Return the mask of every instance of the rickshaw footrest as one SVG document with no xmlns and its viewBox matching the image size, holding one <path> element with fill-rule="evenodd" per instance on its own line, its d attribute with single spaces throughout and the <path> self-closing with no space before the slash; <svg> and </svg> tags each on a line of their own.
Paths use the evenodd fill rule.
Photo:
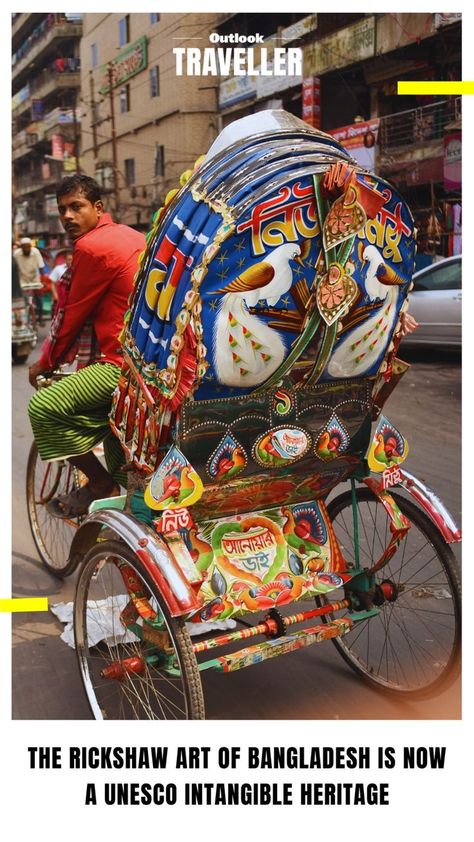
<svg viewBox="0 0 474 842">
<path fill-rule="evenodd" d="M 222 672 L 231 672 L 298 649 L 335 637 L 344 635 L 352 629 L 353 624 L 351 619 L 347 616 L 336 619 L 329 623 L 315 625 L 309 628 L 302 629 L 288 635 L 243 648 L 235 652 L 220 656 L 198 664 L 200 670 L 213 669 Z"/>
<path fill-rule="evenodd" d="M 345 616 L 354 622 L 356 622 L 378 615 L 380 612 L 380 608 L 374 608 L 367 610 L 362 611 L 358 611 L 350 613 Z"/>
</svg>

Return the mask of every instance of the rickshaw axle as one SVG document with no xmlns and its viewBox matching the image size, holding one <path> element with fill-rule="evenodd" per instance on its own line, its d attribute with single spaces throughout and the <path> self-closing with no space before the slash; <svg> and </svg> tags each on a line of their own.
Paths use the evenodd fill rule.
<svg viewBox="0 0 474 842">
<path fill-rule="evenodd" d="M 275 618 L 269 613 L 263 622 L 255 626 L 247 627 L 243 629 L 213 638 L 198 642 L 193 644 L 193 650 L 195 654 L 225 645 L 231 642 L 261 635 L 273 638 L 282 634 L 279 631 L 279 624 Z M 284 635 L 288 626 L 319 616 L 333 612 L 339 611 L 350 606 L 350 601 L 346 599 L 341 601 L 332 603 L 303 612 L 284 617 L 280 616 L 280 621 L 284 628 L 283 633 Z"/>
</svg>

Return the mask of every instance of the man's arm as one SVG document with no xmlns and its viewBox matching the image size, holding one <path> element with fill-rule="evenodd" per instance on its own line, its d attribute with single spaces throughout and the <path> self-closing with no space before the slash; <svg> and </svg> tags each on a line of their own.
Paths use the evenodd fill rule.
<svg viewBox="0 0 474 842">
<path fill-rule="evenodd" d="M 39 361 L 49 369 L 54 368 L 61 360 L 77 339 L 82 329 L 92 314 L 96 306 L 105 294 L 113 279 L 113 271 L 107 267 L 105 257 L 98 258 L 84 250 L 77 249 L 74 255 L 72 267 L 72 279 L 70 291 L 65 307 L 64 314 L 59 333 L 53 347 L 47 342 Z"/>
<path fill-rule="evenodd" d="M 40 360 L 30 365 L 29 370 L 29 381 L 30 385 L 36 388 L 37 384 L 37 377 L 43 374 L 49 373 L 51 371 L 51 367 L 43 364 Z"/>
</svg>

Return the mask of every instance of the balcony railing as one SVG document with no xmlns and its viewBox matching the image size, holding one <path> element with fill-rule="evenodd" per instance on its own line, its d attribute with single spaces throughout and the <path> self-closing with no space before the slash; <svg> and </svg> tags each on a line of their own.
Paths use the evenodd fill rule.
<svg viewBox="0 0 474 842">
<path fill-rule="evenodd" d="M 430 141 L 437 141 L 443 138 L 445 128 L 448 124 L 461 118 L 461 97 L 452 97 L 446 100 L 380 118 L 379 141 L 381 151 L 419 144 L 425 144 Z"/>
<path fill-rule="evenodd" d="M 19 117 L 31 108 L 31 99 L 45 99 L 52 94 L 60 90 L 77 89 L 80 87 L 80 72 L 54 73 L 46 71 L 37 76 L 35 80 L 29 85 L 29 95 L 19 104 L 13 110 L 14 117 Z"/>
<path fill-rule="evenodd" d="M 69 21 L 64 14 L 49 14 L 35 29 L 12 57 L 12 78 L 15 79 L 17 75 L 30 65 L 32 61 L 37 59 L 48 45 L 56 38 L 67 38 L 80 37 L 82 33 L 82 22 L 74 21 Z"/>
</svg>

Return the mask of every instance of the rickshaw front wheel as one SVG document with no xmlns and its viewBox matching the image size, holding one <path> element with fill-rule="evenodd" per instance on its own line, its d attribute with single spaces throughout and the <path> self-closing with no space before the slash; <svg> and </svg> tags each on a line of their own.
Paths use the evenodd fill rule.
<svg viewBox="0 0 474 842">
<path fill-rule="evenodd" d="M 33 539 L 41 560 L 49 572 L 59 578 L 64 578 L 72 573 L 76 565 L 75 559 L 70 559 L 69 552 L 71 542 L 83 518 L 63 519 L 52 516 L 47 509 L 47 503 L 56 496 L 69 493 L 80 486 L 81 473 L 65 460 L 50 462 L 42 462 L 34 441 L 29 452 L 26 475 L 26 495 L 28 516 Z"/>
</svg>

